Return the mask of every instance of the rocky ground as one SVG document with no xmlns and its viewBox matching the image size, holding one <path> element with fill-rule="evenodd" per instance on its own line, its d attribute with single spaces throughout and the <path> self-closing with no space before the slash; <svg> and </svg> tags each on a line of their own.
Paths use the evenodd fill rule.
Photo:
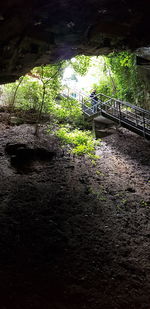
<svg viewBox="0 0 150 309">
<path fill-rule="evenodd" d="M 103 138 L 101 145 L 97 150 L 97 154 L 101 156 L 96 163 L 85 158 L 73 157 L 60 148 L 59 142 L 52 136 L 48 136 L 41 131 L 40 137 L 36 138 L 33 134 L 34 129 L 32 125 L 23 124 L 18 126 L 8 126 L 3 123 L 0 127 L 0 267 L 0 308 L 5 309 L 13 308 L 18 309 L 106 309 L 150 309 L 150 155 L 150 144 L 142 138 L 124 129 L 120 129 L 116 134 Z M 51 153 L 49 157 L 34 156 L 22 165 L 14 164 L 15 154 L 10 158 L 10 153 L 6 152 L 6 143 L 16 144 L 21 143 L 32 149 L 44 149 Z"/>
</svg>

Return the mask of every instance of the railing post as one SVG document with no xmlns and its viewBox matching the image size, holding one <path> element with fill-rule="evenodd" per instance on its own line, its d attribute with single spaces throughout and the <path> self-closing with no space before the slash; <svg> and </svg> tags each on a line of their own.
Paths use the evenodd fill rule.
<svg viewBox="0 0 150 309">
<path fill-rule="evenodd" d="M 114 104 L 114 113 L 116 117 L 117 115 L 118 110 L 117 107 L 117 101 L 115 99 Z"/>
<path fill-rule="evenodd" d="M 95 113 L 97 113 L 97 104 L 96 102 L 95 109 Z"/>
<path fill-rule="evenodd" d="M 143 114 L 143 135 L 145 138 L 145 122 L 144 111 Z"/>
<path fill-rule="evenodd" d="M 82 96 L 80 92 L 79 93 L 79 102 L 82 102 Z"/>
<path fill-rule="evenodd" d="M 95 122 L 93 118 L 92 126 L 92 130 L 95 138 L 95 132 L 96 134 L 95 129 Z"/>
<path fill-rule="evenodd" d="M 121 123 L 121 110 L 120 101 L 119 103 L 119 117 Z"/>
<path fill-rule="evenodd" d="M 102 99 L 102 95 L 100 93 L 100 100 L 99 98 L 100 104 L 100 110 L 102 114 L 102 102 L 103 104 Z"/>
<path fill-rule="evenodd" d="M 101 93 L 100 96 L 99 101 L 101 102 L 102 101 L 101 97 Z"/>
<path fill-rule="evenodd" d="M 82 105 L 82 110 L 84 110 L 84 100 L 82 95 L 81 107 Z"/>
<path fill-rule="evenodd" d="M 136 123 L 136 126 L 138 126 L 138 122 L 136 109 L 135 110 Z"/>
</svg>

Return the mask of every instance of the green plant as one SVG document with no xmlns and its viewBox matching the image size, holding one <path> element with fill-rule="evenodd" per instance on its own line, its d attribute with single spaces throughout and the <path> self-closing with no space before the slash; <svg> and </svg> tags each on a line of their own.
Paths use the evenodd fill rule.
<svg viewBox="0 0 150 309">
<path fill-rule="evenodd" d="M 144 206 L 148 206 L 148 203 L 147 202 L 143 200 L 142 202 L 141 200 L 141 205 Z"/>
<path fill-rule="evenodd" d="M 86 74 L 89 68 L 91 60 L 91 57 L 82 55 L 78 55 L 80 56 L 77 56 L 68 62 L 70 63 L 70 64 L 73 68 L 75 72 L 82 76 Z"/>
<path fill-rule="evenodd" d="M 94 139 L 90 131 L 82 131 L 78 129 L 71 130 L 69 127 L 64 127 L 63 125 L 63 127 L 59 129 L 56 133 L 57 136 L 66 144 L 70 145 L 72 148 L 71 152 L 78 155 L 82 155 L 85 154 L 91 157 L 94 156 L 95 148 L 98 142 Z"/>
<path fill-rule="evenodd" d="M 108 198 L 104 195 L 106 194 L 107 194 L 107 193 L 103 186 L 100 186 L 100 187 L 96 189 L 91 186 L 90 188 L 89 186 L 89 193 L 90 193 L 96 197 L 98 199 L 96 200 L 102 201 L 106 201 L 107 199 Z"/>
<path fill-rule="evenodd" d="M 51 110 L 51 111 L 60 123 L 68 123 L 74 126 L 83 127 L 83 117 L 82 113 L 81 104 L 76 100 L 71 98 L 71 99 L 66 98 L 62 98 L 57 102 L 56 102 Z"/>
<path fill-rule="evenodd" d="M 121 202 L 121 203 L 124 207 L 127 203 L 127 200 L 126 199 L 122 199 Z"/>
<path fill-rule="evenodd" d="M 138 100 L 139 98 L 139 93 L 142 89 L 142 84 L 138 77 L 137 66 L 136 68 L 135 61 L 135 54 L 125 51 L 124 52 L 116 53 L 112 53 L 107 57 L 105 57 L 106 69 L 108 72 L 108 67 L 111 72 L 109 79 L 112 85 L 112 88 L 115 88 L 114 96 L 118 98 L 125 101 L 134 102 L 134 105 L 137 98 Z"/>
<path fill-rule="evenodd" d="M 104 173 L 100 172 L 102 171 L 97 170 L 96 173 L 97 175 L 101 176 L 105 176 Z"/>
</svg>

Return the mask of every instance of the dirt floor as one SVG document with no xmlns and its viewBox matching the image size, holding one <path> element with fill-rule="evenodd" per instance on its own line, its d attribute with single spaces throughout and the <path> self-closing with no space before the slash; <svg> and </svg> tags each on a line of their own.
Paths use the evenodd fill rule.
<svg viewBox="0 0 150 309">
<path fill-rule="evenodd" d="M 17 126 L 10 126 L 2 124 L 0 128 L 0 268 L 0 309 L 7 309 L 78 309 L 150 309 L 150 144 L 142 138 L 124 129 L 120 129 L 116 134 L 104 138 L 97 150 L 100 159 L 95 163 L 83 157 L 79 158 L 71 156 L 61 149 L 54 137 L 50 137 L 41 132 L 39 140 L 33 134 L 34 126 L 24 124 Z M 43 148 L 49 151 L 51 155 L 45 158 L 34 156 L 31 161 L 27 160 L 23 166 L 15 164 L 15 156 L 5 152 L 7 143 L 15 144 L 22 143 L 33 149 Z"/>
</svg>

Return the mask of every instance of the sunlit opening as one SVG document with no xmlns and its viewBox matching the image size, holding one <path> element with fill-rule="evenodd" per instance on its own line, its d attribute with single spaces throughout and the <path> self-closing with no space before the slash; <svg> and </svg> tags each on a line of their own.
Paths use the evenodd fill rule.
<svg viewBox="0 0 150 309">
<path fill-rule="evenodd" d="M 105 79 L 105 75 L 103 71 L 104 65 L 104 58 L 102 57 L 91 57 L 90 61 L 90 65 L 85 75 L 82 76 L 75 71 L 69 64 L 64 71 L 62 82 L 64 84 L 72 88 L 76 88 L 85 92 L 90 92 L 92 89 L 94 85 L 99 84 L 99 83 L 101 79 Z M 75 62 L 75 58 L 74 57 L 71 61 L 74 63 Z"/>
</svg>

